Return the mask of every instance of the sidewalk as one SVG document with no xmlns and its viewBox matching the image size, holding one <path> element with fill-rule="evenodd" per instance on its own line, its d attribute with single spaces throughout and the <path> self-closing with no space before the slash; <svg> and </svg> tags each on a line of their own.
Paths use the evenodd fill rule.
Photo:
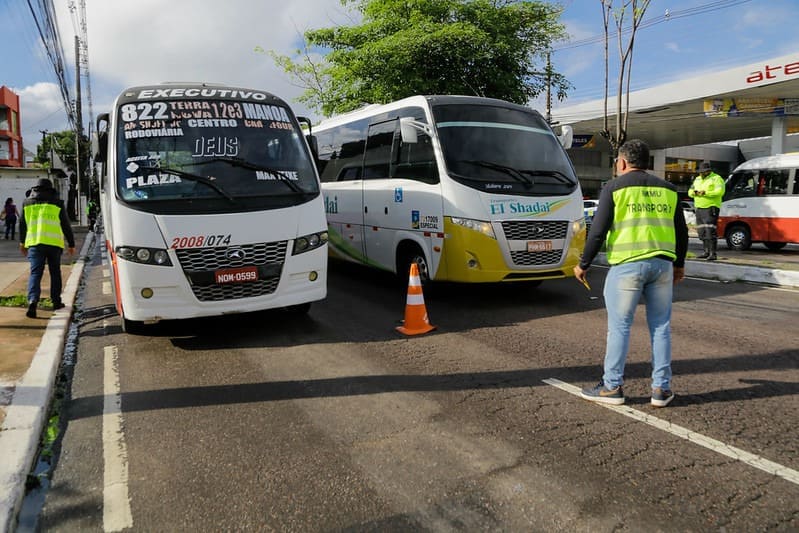
<svg viewBox="0 0 799 533">
<path fill-rule="evenodd" d="M 63 255 L 61 269 L 64 282 L 62 297 L 66 307 L 56 312 L 37 309 L 37 318 L 32 319 L 25 317 L 26 307 L 0 307 L 0 329 L 3 333 L 3 342 L 0 346 L 0 455 L 4 458 L 0 464 L 0 532 L 14 531 L 16 523 L 16 517 L 23 500 L 26 478 L 36 457 L 41 432 L 47 421 L 48 410 L 72 315 L 74 302 L 88 251 L 95 238 L 85 227 L 73 226 L 76 248 L 75 256 Z M 27 294 L 28 262 L 20 253 L 18 241 L 2 239 L 0 243 L 0 296 L 10 297 Z M 42 283 L 42 297 L 49 297 L 49 273 L 45 272 Z"/>
<path fill-rule="evenodd" d="M 46 422 L 47 412 L 72 315 L 74 302 L 89 249 L 94 243 L 96 236 L 88 232 L 86 227 L 73 226 L 76 242 L 76 255 L 71 258 L 65 253 L 62 264 L 64 309 L 54 312 L 38 309 L 36 319 L 26 318 L 24 307 L 0 307 L 0 327 L 4 342 L 0 344 L 0 455 L 4 458 L 0 464 L 0 533 L 13 530 L 17 513 L 22 502 L 26 477 L 36 456 L 41 432 Z M 787 254 L 771 254 L 755 252 L 730 252 L 721 247 L 718 261 L 688 260 L 686 264 L 686 276 L 731 282 L 740 281 L 799 288 L 799 252 L 793 244 Z M 17 241 L 0 240 L 0 296 L 13 296 L 26 293 L 28 274 L 28 262 L 19 252 Z M 42 285 L 42 296 L 49 296 L 49 275 L 45 274 Z M 692 238 L 688 250 L 694 253 L 701 251 L 700 242 Z M 604 254 L 599 255 L 595 264 L 606 264 Z"/>
</svg>

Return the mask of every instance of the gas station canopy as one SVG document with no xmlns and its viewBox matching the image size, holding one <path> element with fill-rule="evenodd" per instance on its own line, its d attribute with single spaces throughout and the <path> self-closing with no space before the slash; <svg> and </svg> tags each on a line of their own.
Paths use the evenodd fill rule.
<svg viewBox="0 0 799 533">
<path fill-rule="evenodd" d="M 697 77 L 682 80 L 630 93 L 628 137 L 646 140 L 651 149 L 657 149 L 772 136 L 772 153 L 782 153 L 785 134 L 799 132 L 799 53 L 797 53 L 720 72 L 708 72 Z M 551 110 L 553 123 L 572 126 L 575 135 L 598 135 L 603 128 L 604 100 L 596 100 Z M 615 125 L 616 97 L 608 98 L 608 127 L 613 132 Z"/>
</svg>

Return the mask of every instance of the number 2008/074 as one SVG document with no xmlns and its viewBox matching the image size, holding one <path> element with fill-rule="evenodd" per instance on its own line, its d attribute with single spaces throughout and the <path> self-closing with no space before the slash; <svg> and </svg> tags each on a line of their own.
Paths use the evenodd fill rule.
<svg viewBox="0 0 799 533">
<path fill-rule="evenodd" d="M 175 249 L 203 247 L 222 246 L 230 245 L 231 235 L 198 235 L 200 236 L 180 237 L 175 237 L 172 241 L 171 248 Z"/>
</svg>

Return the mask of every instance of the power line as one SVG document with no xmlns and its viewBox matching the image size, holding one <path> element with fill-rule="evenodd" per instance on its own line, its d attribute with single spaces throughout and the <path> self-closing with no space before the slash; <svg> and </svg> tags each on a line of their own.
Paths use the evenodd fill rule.
<svg viewBox="0 0 799 533">
<path fill-rule="evenodd" d="M 70 85 L 67 78 L 67 72 L 64 66 L 64 51 L 61 41 L 52 0 L 40 0 L 36 10 L 30 0 L 26 0 L 41 40 L 56 77 L 64 105 L 68 121 L 75 128 L 75 116 L 70 93 Z"/>
<path fill-rule="evenodd" d="M 662 15 L 645 20 L 640 25 L 638 29 L 650 27 L 671 20 L 703 14 L 731 7 L 750 2 L 751 0 L 720 0 L 692 8 L 675 11 L 667 11 Z M 604 42 L 605 34 L 590 37 L 574 41 L 567 42 L 562 45 L 553 47 L 553 51 L 561 51 Z M 621 31 L 622 35 L 627 35 L 632 31 L 632 27 L 628 26 Z M 608 36 L 611 40 L 617 36 L 611 34 Z"/>
</svg>

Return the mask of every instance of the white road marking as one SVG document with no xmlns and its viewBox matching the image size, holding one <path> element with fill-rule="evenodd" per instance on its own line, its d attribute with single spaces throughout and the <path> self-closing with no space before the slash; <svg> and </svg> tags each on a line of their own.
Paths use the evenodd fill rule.
<svg viewBox="0 0 799 533">
<path fill-rule="evenodd" d="M 612 405 L 592 402 L 596 405 L 610 409 L 618 413 L 640 421 L 694 443 L 768 473 L 782 478 L 792 483 L 799 485 L 799 471 L 794 470 L 756 455 L 695 432 L 675 424 L 660 419 L 624 405 Z M 553 378 L 542 380 L 546 383 L 574 395 L 580 397 L 580 388 Z"/>
<path fill-rule="evenodd" d="M 104 473 L 103 531 L 119 531 L 133 526 L 128 489 L 128 464 L 126 444 L 124 438 L 121 404 L 121 399 L 117 361 L 118 351 L 116 346 L 105 346 L 104 351 L 104 397 L 102 437 L 103 441 Z"/>
<path fill-rule="evenodd" d="M 107 295 L 111 294 L 111 285 L 110 281 L 103 281 L 102 284 L 102 293 L 103 295 Z"/>
</svg>

